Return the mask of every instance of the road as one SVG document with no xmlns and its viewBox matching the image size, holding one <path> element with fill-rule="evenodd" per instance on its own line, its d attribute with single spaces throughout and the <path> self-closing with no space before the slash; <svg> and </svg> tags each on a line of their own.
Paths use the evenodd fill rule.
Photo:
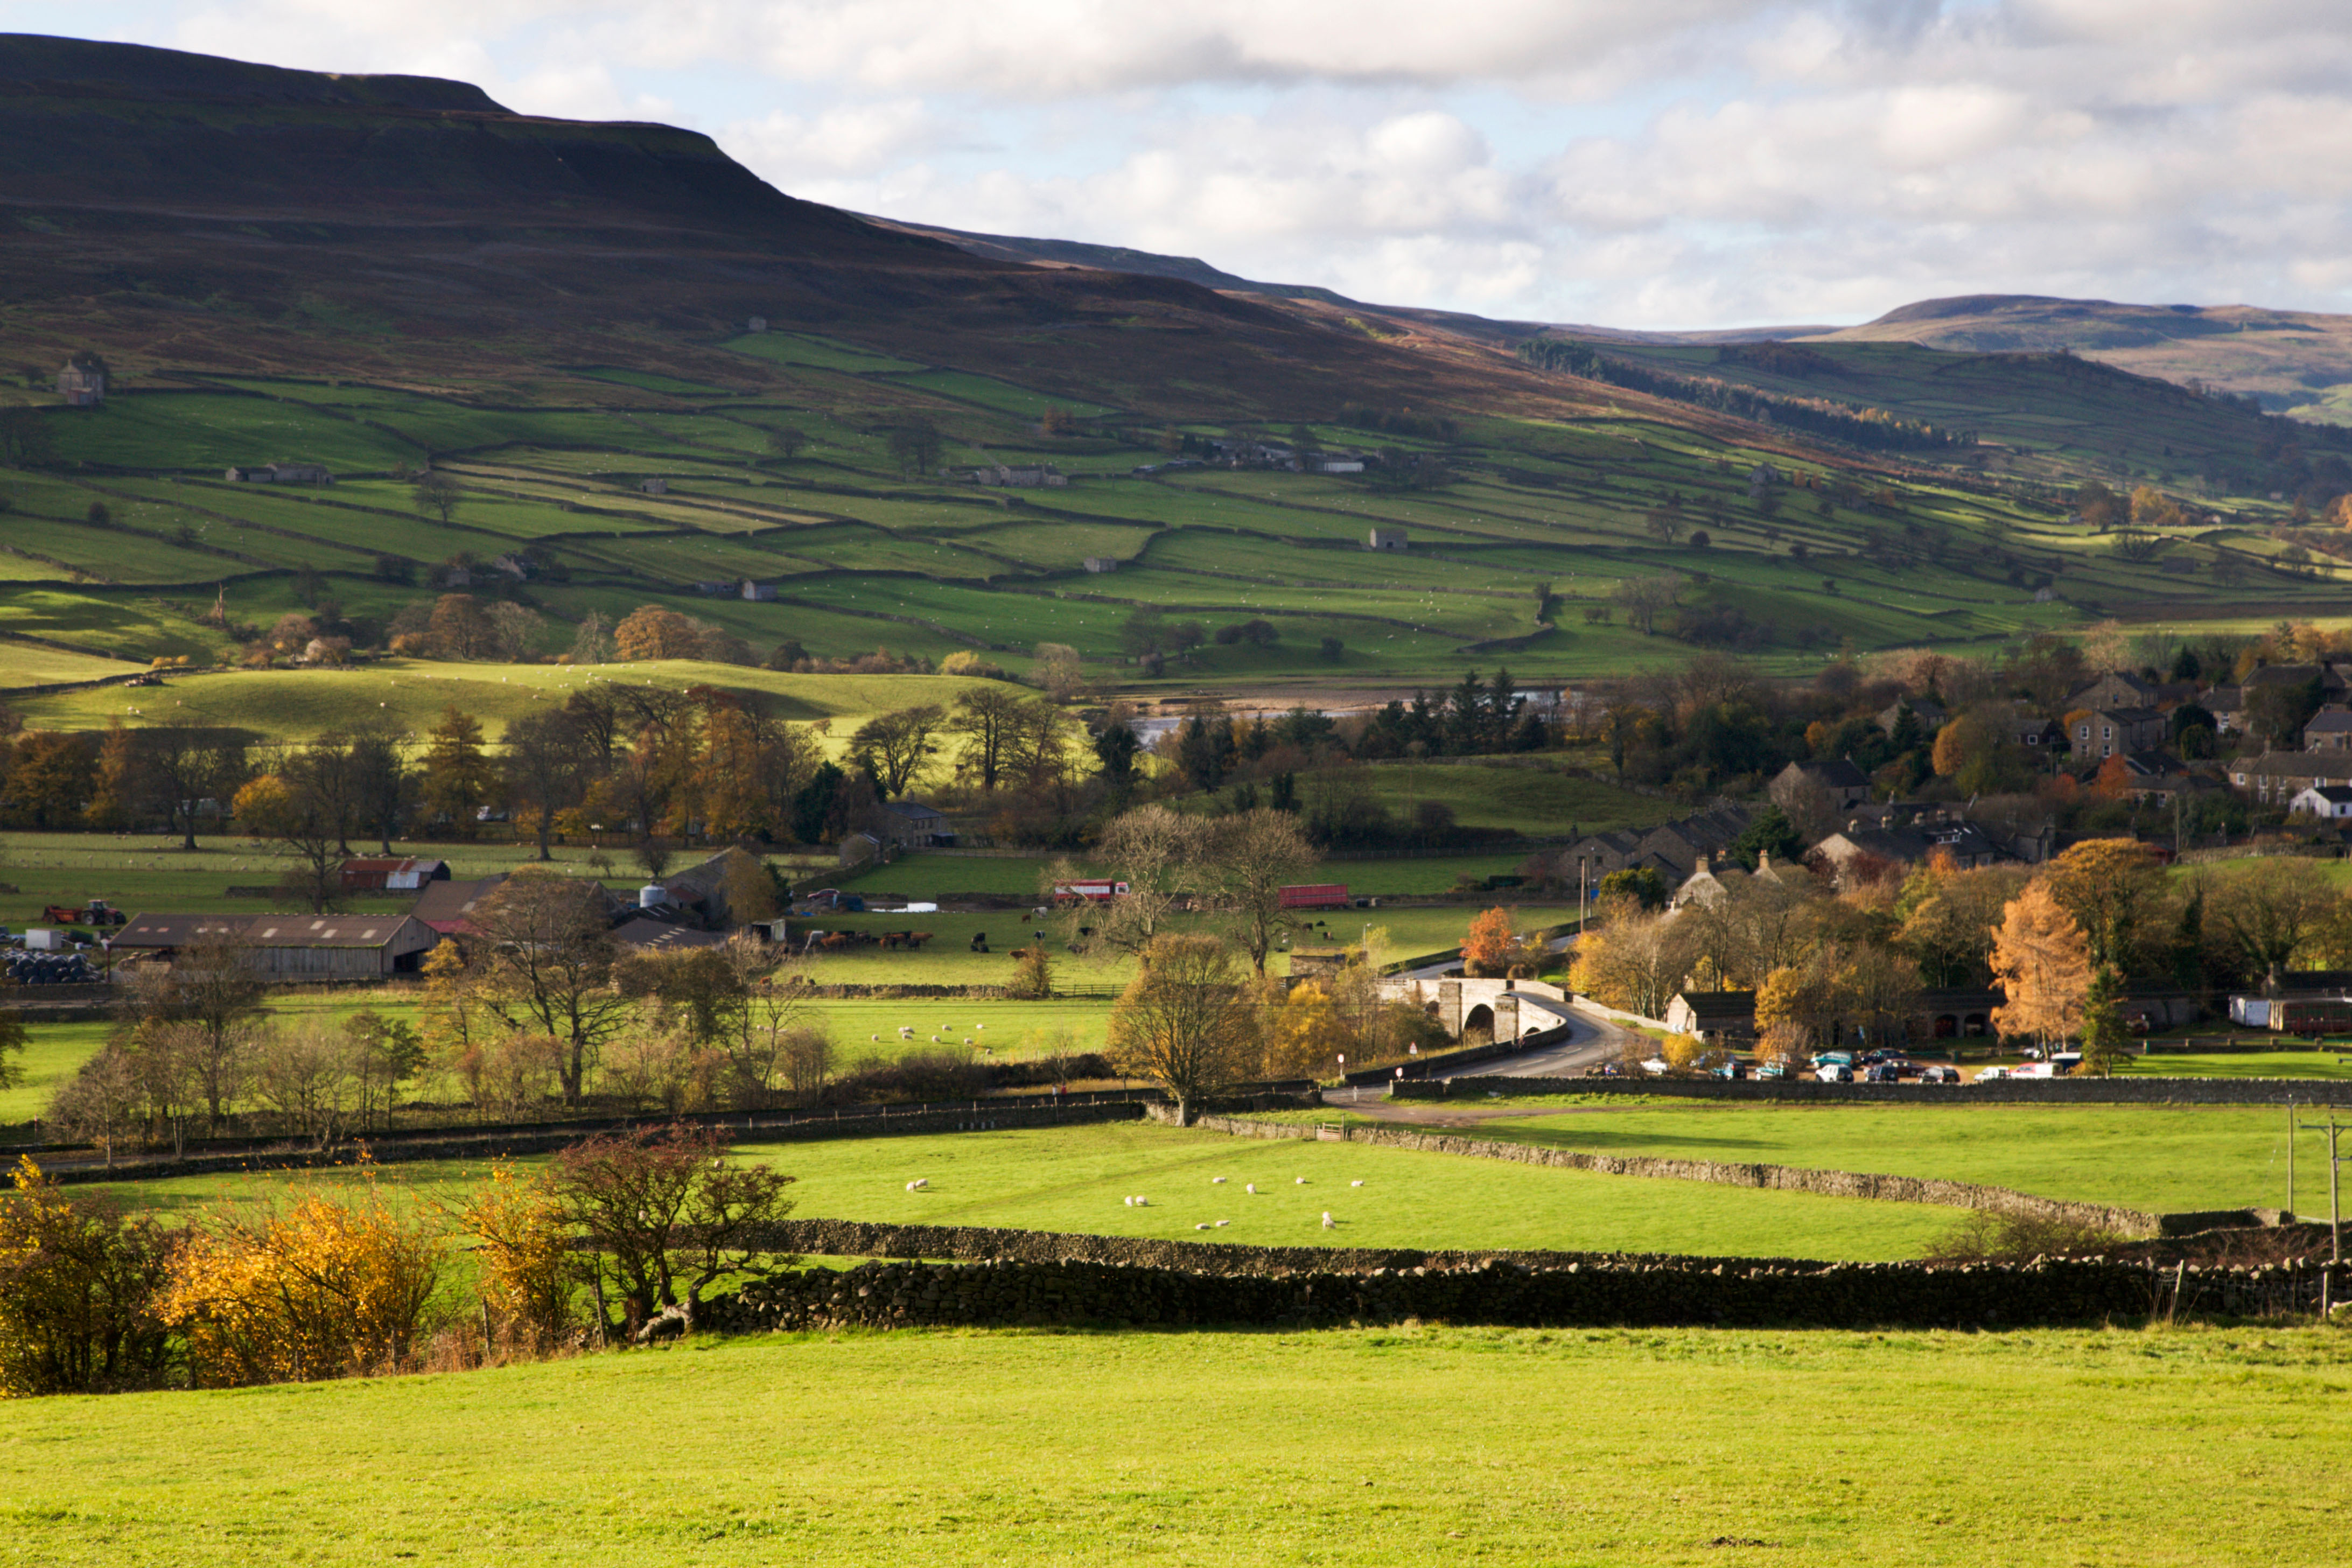
<svg viewBox="0 0 2352 1568">
<path fill-rule="evenodd" d="M 1589 1067 L 1619 1058 L 1624 1032 L 1617 1026 L 1572 1007 L 1524 993 L 1520 998 L 1521 1007 L 1556 1016 L 1570 1031 L 1568 1038 L 1515 1055 L 1465 1065 L 1454 1071 L 1433 1075 L 1440 1077 L 1559 1077 L 1579 1075 Z"/>
</svg>

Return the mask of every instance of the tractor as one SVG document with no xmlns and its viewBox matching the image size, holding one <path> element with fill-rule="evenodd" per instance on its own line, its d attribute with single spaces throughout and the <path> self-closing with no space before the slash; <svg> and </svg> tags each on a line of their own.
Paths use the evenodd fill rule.
<svg viewBox="0 0 2352 1568">
<path fill-rule="evenodd" d="M 50 905 L 45 908 L 45 919 L 51 923 L 62 925 L 84 924 L 103 928 L 124 924 L 128 917 L 101 899 L 91 899 L 86 907 L 78 909 L 71 906 Z"/>
</svg>

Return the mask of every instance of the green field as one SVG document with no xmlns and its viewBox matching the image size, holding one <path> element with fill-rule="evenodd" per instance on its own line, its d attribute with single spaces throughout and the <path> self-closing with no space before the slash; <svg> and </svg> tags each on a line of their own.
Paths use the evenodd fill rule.
<svg viewBox="0 0 2352 1568">
<path fill-rule="evenodd" d="M 90 690 L 23 699 L 17 707 L 30 723 L 65 729 L 100 729 L 110 718 L 154 720 L 168 713 L 248 730 L 268 738 L 300 740 L 365 716 L 387 719 L 421 736 L 452 703 L 479 719 L 494 741 L 512 720 L 596 681 L 685 689 L 701 684 L 762 696 L 780 717 L 795 721 L 829 719 L 854 724 L 877 711 L 920 703 L 951 703 L 958 692 L 988 683 L 955 677 L 908 675 L 796 675 L 746 667 L 677 660 L 592 666 L 468 664 L 392 658 L 352 668 L 222 672 L 172 676 L 162 688 Z"/>
<path fill-rule="evenodd" d="M 1933 1178 L 2004 1186 L 2044 1196 L 2165 1211 L 2289 1205 L 2286 1201 L 2287 1112 L 2277 1108 L 2137 1106 L 1772 1107 L 1684 1105 L 1670 1109 L 1582 1110 L 1566 1114 L 1481 1121 L 1473 1134 L 1601 1153 L 1761 1163 Z M 2326 1207 L 2325 1134 L 2303 1133 L 2297 1177 L 2299 1205 Z"/>
<path fill-rule="evenodd" d="M 485 558 L 532 542 L 558 572 L 533 589 L 557 625 L 656 598 L 721 621 L 763 647 L 790 636 L 828 658 L 887 647 L 936 658 L 976 637 L 1010 659 L 1047 640 L 1076 646 L 1101 676 L 1143 690 L 1244 689 L 1306 681 L 1339 693 L 1451 683 L 1464 669 L 1507 663 L 1524 681 L 1568 680 L 1677 666 L 1693 645 L 1580 615 L 1629 577 L 1681 573 L 1689 608 L 1738 612 L 1763 629 L 1753 655 L 1769 673 L 1807 674 L 1841 642 L 1992 653 L 2022 630 L 2074 626 L 2112 613 L 2182 630 L 2287 616 L 2340 619 L 2341 565 L 2284 563 L 2266 494 L 2221 495 L 2153 455 L 2154 432 L 2180 450 L 2242 437 L 2231 411 L 2071 378 L 2064 366 L 2020 369 L 1893 345 L 1832 345 L 1860 379 L 1844 391 L 1998 433 L 2004 445 L 1958 456 L 1979 473 L 1895 472 L 1818 454 L 1793 458 L 1759 426 L 1752 443 L 1612 414 L 1554 420 L 1470 417 L 1452 442 L 1412 441 L 1324 423 L 1318 436 L 1337 447 L 1442 447 L 1456 478 L 1440 489 L 1398 493 L 1353 478 L 1199 468 L 1138 480 L 1127 469 L 1157 458 L 1156 432 L 1109 428 L 1110 405 L 807 335 L 770 332 L 729 341 L 742 375 L 599 364 L 487 397 L 357 383 L 249 377 L 121 395 L 88 418 L 55 410 L 57 467 L 0 473 L 0 495 L 42 528 L 0 565 L 0 605 L 105 584 L 112 616 L 168 617 L 166 603 L 227 576 L 238 615 L 261 618 L 288 607 L 297 571 L 329 572 L 344 603 L 388 615 L 403 591 L 369 575 L 377 552 L 427 567 L 462 551 Z M 2107 539 L 2065 522 L 2053 485 L 2077 468 L 2109 478 L 2144 460 L 2190 500 L 2197 522 L 2152 561 L 2125 561 Z M 1125 664 L 1119 630 L 1140 605 L 1214 625 L 1264 617 L 1281 634 L 1273 648 L 1208 647 L 1153 679 Z M 1063 489 L 991 490 L 897 471 L 887 432 L 916 414 L 939 427 L 940 464 L 1049 459 L 1075 477 Z M 220 482 L 224 467 L 291 458 L 327 461 L 340 482 L 314 492 Z M 392 471 L 429 456 L 468 490 L 454 520 L 423 517 Z M 1748 496 L 1747 475 L 1760 458 L 1803 480 L 1851 479 L 1872 500 L 1823 506 L 1820 491 L 1785 486 L 1769 511 Z M 1504 796 L 1470 801 L 1463 818 L 1605 819 L 1604 809 Z M 96 654 L 196 651 L 158 631 L 58 639 Z M 778 601 L 720 606 L 691 585 L 745 576 L 778 584 Z M 1050 405 L 1097 421 L 1084 437 L 1041 441 L 1031 423 Z M 1710 546 L 1654 538 L 1643 520 L 1669 500 Z M 1412 543 L 1402 556 L 1360 548 L 1371 524 L 1403 524 Z M 1567 602 L 1552 630 L 1533 622 L 1533 590 L 1547 584 Z M 1691 371 L 1717 351 L 1675 349 L 1654 354 Z M 22 658 L 0 663 L 0 683 L 37 684 Z M 1721 374 L 1783 393 L 1802 389 L 1736 366 Z M 775 436 L 789 425 L 810 443 L 787 460 Z M 1123 563 L 1107 576 L 1080 569 L 1091 555 Z M 661 498 L 638 489 L 651 473 L 672 481 Z M 112 509 L 108 527 L 83 521 L 92 502 Z M 2226 508 L 2231 527 L 2207 526 L 2207 506 Z M 2002 425 L 2001 388 L 2023 399 Z"/>
<path fill-rule="evenodd" d="M 2328 1562 L 2341 1536 L 2335 1498 L 2352 1440 L 2332 1412 L 2345 1384 L 2341 1335 L 2321 1330 L 2050 1331 L 2008 1335 L 1401 1329 L 1306 1333 L 925 1332 L 750 1338 L 473 1373 L 204 1394 L 25 1401 L 0 1434 L 1 1517 L 22 1560 L 53 1564 L 580 1563 L 626 1552 L 690 1564 L 903 1563 L 1427 1564 L 1464 1561 L 1658 1565 L 1798 1562 L 1828 1565 L 2209 1564 Z"/>
<path fill-rule="evenodd" d="M 1249 1140 L 1140 1122 L 1065 1128 L 738 1145 L 740 1157 L 765 1161 L 795 1175 L 798 1212 L 806 1215 L 1276 1245 L 1549 1249 L 1885 1259 L 1916 1256 L 1956 1222 L 1953 1209 L 1589 1173 L 1357 1144 Z M 268 1196 L 300 1184 L 349 1177 L 263 1173 L 110 1184 L 107 1189 L 134 1205 L 173 1213 Z M 389 1176 L 408 1201 L 459 1197 L 482 1173 L 478 1161 L 403 1163 Z M 919 1175 L 931 1183 L 927 1193 L 904 1191 Z M 1129 1208 L 1122 1199 L 1139 1194 L 1151 1205 Z"/>
</svg>

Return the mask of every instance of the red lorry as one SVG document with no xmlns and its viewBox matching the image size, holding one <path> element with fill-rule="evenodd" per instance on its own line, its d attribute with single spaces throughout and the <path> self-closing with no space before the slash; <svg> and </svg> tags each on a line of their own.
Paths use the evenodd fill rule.
<svg viewBox="0 0 2352 1568">
<path fill-rule="evenodd" d="M 1349 889 L 1345 884 L 1287 885 L 1279 890 L 1280 908 L 1287 910 L 1345 909 L 1350 904 Z"/>
</svg>

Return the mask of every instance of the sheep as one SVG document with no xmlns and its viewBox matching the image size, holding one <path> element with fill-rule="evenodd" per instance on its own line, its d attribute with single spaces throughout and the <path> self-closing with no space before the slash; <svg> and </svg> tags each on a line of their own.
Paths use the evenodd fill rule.
<svg viewBox="0 0 2352 1568">
<path fill-rule="evenodd" d="M 1123 1205 L 1132 1207 L 1136 1202 L 1132 1195 L 1123 1198 Z"/>
<path fill-rule="evenodd" d="M 1354 1188 L 1361 1188 L 1365 1184 L 1362 1179 L 1355 1179 L 1350 1182 L 1350 1186 Z"/>
<path fill-rule="evenodd" d="M 930 1043 L 938 1044 L 941 1042 L 940 1037 L 936 1034 L 929 1037 Z"/>
<path fill-rule="evenodd" d="M 1251 1194 L 1255 1194 L 1259 1192 L 1255 1183 L 1246 1184 L 1245 1191 Z"/>
<path fill-rule="evenodd" d="M 878 1043 L 879 1038 L 878 1032 L 868 1036 L 871 1042 Z"/>
<path fill-rule="evenodd" d="M 911 1193 L 928 1190 L 928 1178 L 919 1178 L 907 1184 L 906 1190 Z"/>
<path fill-rule="evenodd" d="M 1212 1228 L 1211 1225 L 1206 1222 L 1196 1223 L 1194 1228 L 1198 1231 L 1205 1231 Z"/>
<path fill-rule="evenodd" d="M 1328 1230 L 1336 1228 L 1336 1223 L 1332 1215 L 1328 1211 L 1325 1211 L 1321 1217 L 1322 1228 Z"/>
<path fill-rule="evenodd" d="M 1302 1176 L 1295 1179 L 1296 1184 L 1307 1184 L 1307 1179 Z"/>
<path fill-rule="evenodd" d="M 1228 1178 L 1224 1176 L 1218 1176 L 1211 1178 L 1212 1184 L 1223 1184 L 1227 1183 Z"/>
<path fill-rule="evenodd" d="M 1149 1206 L 1148 1197 L 1139 1195 L 1134 1200 L 1135 1206 Z"/>
<path fill-rule="evenodd" d="M 1228 1226 L 1232 1222 L 1228 1219 L 1221 1219 L 1215 1222 L 1217 1228 L 1223 1228 Z"/>
</svg>

